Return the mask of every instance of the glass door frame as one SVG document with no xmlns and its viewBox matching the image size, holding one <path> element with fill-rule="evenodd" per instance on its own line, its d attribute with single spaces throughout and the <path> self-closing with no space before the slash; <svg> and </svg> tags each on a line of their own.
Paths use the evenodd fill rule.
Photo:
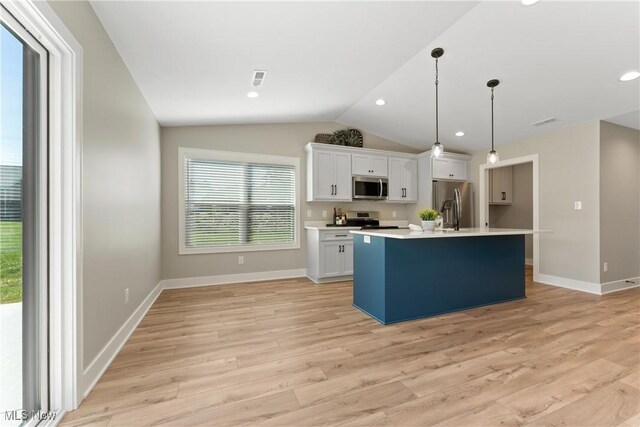
<svg viewBox="0 0 640 427">
<path fill-rule="evenodd" d="M 44 413 L 49 410 L 49 354 L 48 257 L 48 128 L 49 107 L 48 86 L 49 79 L 48 51 L 1 5 L 2 11 L 2 23 L 17 38 L 38 56 L 36 64 L 34 58 L 25 57 L 22 63 L 31 65 L 23 69 L 23 119 L 30 123 L 23 122 L 23 178 L 22 204 L 23 244 L 23 300 L 22 304 L 23 318 L 23 338 L 22 342 L 23 364 L 23 387 L 35 387 L 39 391 L 33 395 L 23 392 L 23 409 L 36 410 Z M 40 420 L 34 416 L 25 425 L 36 425 Z M 25 381 L 25 368 L 36 372 L 27 372 Z M 31 407 L 36 401 L 38 408 Z M 35 331 L 34 337 L 29 333 Z"/>
<path fill-rule="evenodd" d="M 83 376 L 82 339 L 82 178 L 82 74 L 83 54 L 82 47 L 48 3 L 34 0 L 7 1 L 0 2 L 20 24 L 42 44 L 49 53 L 49 98 L 48 125 L 49 137 L 48 180 L 49 198 L 48 202 L 49 220 L 49 305 L 49 392 L 48 407 L 54 416 L 42 420 L 38 427 L 57 425 L 67 411 L 76 409 L 87 389 Z"/>
</svg>

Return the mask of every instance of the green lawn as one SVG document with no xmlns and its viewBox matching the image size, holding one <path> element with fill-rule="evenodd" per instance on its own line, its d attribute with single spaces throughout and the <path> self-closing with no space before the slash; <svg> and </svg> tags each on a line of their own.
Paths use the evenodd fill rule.
<svg viewBox="0 0 640 427">
<path fill-rule="evenodd" d="M 0 222 L 0 304 L 18 302 L 22 300 L 22 226 L 21 222 Z"/>
</svg>

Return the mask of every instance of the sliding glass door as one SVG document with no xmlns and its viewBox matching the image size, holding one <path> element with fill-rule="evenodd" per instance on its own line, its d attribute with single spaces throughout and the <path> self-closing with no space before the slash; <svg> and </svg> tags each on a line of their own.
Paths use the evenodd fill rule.
<svg viewBox="0 0 640 427">
<path fill-rule="evenodd" d="M 47 52 L 27 30 L 22 27 L 3 8 L 0 35 L 0 273 L 0 425 L 37 424 L 48 409 L 47 363 L 48 344 L 47 195 Z"/>
</svg>

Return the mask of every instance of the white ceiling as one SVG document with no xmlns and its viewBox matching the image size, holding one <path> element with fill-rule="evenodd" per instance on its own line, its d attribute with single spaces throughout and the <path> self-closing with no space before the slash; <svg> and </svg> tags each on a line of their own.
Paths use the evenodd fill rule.
<svg viewBox="0 0 640 427">
<path fill-rule="evenodd" d="M 171 2 L 95 1 L 91 4 L 162 125 L 182 125 L 318 121 L 336 121 L 416 147 L 429 148 L 434 139 L 434 62 L 430 55 L 431 48 L 442 46 L 446 53 L 440 61 L 440 138 L 448 150 L 471 151 L 490 146 L 489 78 L 502 80 L 496 91 L 496 144 L 507 143 L 528 136 L 590 120 L 605 119 L 640 109 L 640 80 L 623 83 L 617 79 L 624 72 L 640 68 L 640 2 L 556 2 L 545 0 L 529 8 L 518 2 L 306 2 Z M 258 99 L 246 98 L 253 69 L 269 70 Z M 555 116 L 558 122 L 535 128 L 530 123 Z M 379 96 L 388 100 L 384 108 L 374 105 Z M 466 132 L 464 137 L 452 136 L 457 129 Z"/>
<path fill-rule="evenodd" d="M 640 111 L 633 111 L 631 112 L 614 117 L 606 119 L 606 121 L 620 125 L 640 130 Z"/>
</svg>

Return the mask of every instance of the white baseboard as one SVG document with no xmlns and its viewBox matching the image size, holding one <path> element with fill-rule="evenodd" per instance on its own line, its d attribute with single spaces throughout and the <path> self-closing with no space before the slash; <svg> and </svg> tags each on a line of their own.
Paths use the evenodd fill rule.
<svg viewBox="0 0 640 427">
<path fill-rule="evenodd" d="M 87 396 L 107 369 L 150 308 L 160 294 L 162 289 L 160 283 L 155 287 L 105 346 L 84 371 L 82 382 L 83 397 Z"/>
<path fill-rule="evenodd" d="M 353 275 L 349 275 L 345 276 L 341 276 L 329 277 L 317 279 L 313 278 L 314 277 L 307 276 L 307 278 L 314 282 L 316 284 L 322 284 L 340 282 L 353 280 Z"/>
<path fill-rule="evenodd" d="M 533 258 L 525 258 L 525 265 L 529 266 L 533 266 Z"/>
<path fill-rule="evenodd" d="M 160 283 L 161 289 L 169 289 L 206 286 L 261 281 L 306 277 L 306 269 L 293 269 L 291 270 L 283 270 L 259 272 L 245 273 L 225 275 L 209 276 L 162 280 Z"/>
<path fill-rule="evenodd" d="M 640 277 L 625 279 L 601 284 L 597 283 L 581 281 L 555 276 L 539 274 L 537 282 L 569 289 L 576 290 L 593 294 L 600 295 L 616 292 L 637 287 L 640 287 Z"/>
<path fill-rule="evenodd" d="M 601 295 L 601 285 L 597 283 L 576 280 L 557 276 L 553 276 L 544 274 L 539 274 L 537 282 L 554 286 L 580 291 L 600 295 Z"/>
<path fill-rule="evenodd" d="M 640 287 L 640 277 L 636 277 L 634 278 L 624 279 L 616 281 L 604 283 L 601 286 L 602 290 L 602 294 L 606 294 L 625 290 L 637 287 Z"/>
</svg>

